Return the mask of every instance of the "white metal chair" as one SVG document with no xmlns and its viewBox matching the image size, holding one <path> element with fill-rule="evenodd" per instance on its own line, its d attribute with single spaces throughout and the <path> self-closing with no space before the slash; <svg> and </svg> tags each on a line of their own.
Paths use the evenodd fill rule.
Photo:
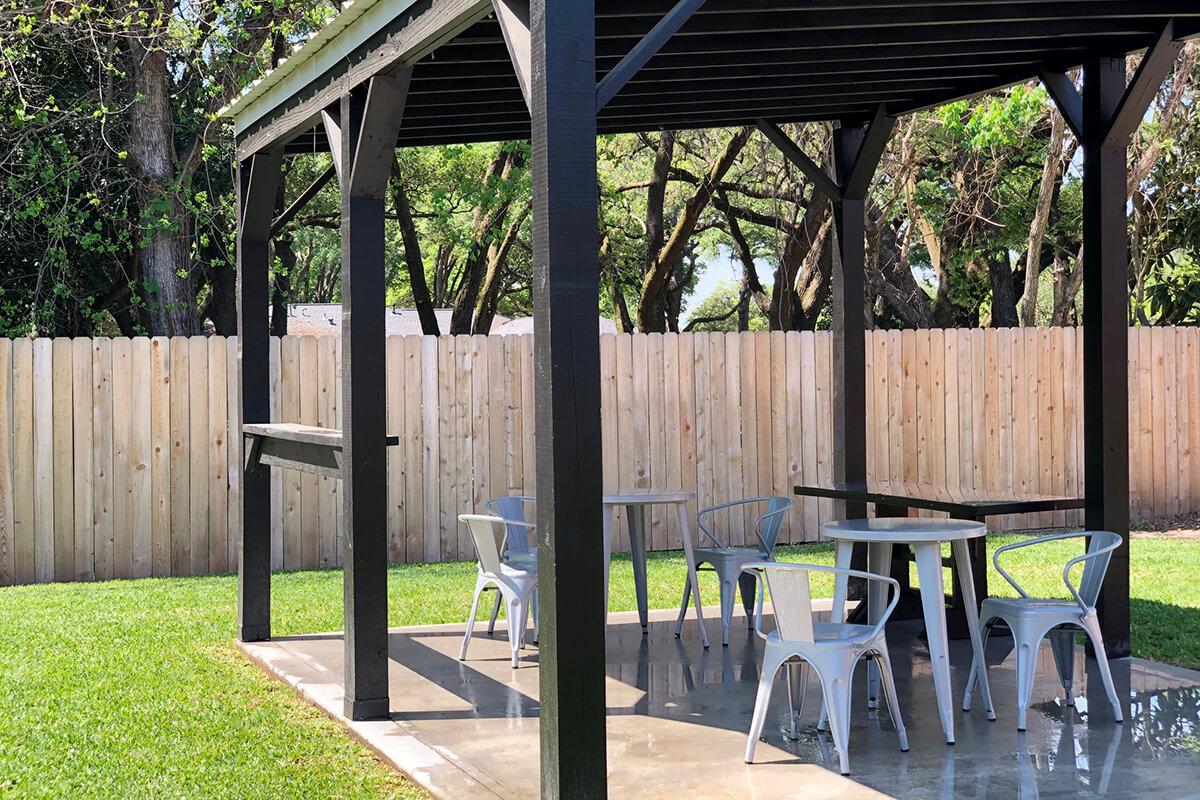
<svg viewBox="0 0 1200 800">
<path fill-rule="evenodd" d="M 908 742 L 898 703 L 884 630 L 899 598 L 899 583 L 892 578 L 858 570 L 800 564 L 760 562 L 743 567 L 759 579 L 758 602 L 755 617 L 756 632 L 766 641 L 758 690 L 744 761 L 751 763 L 764 724 L 776 674 L 782 665 L 788 667 L 788 687 L 793 733 L 802 710 L 809 666 L 815 671 L 823 693 L 826 707 L 830 710 L 829 725 L 839 756 L 841 774 L 849 774 L 848 746 L 850 723 L 852 676 L 856 665 L 863 656 L 877 661 L 889 712 L 897 732 L 901 751 L 908 751 Z M 809 576 L 811 572 L 831 573 L 836 576 L 852 576 L 892 586 L 890 603 L 875 626 L 815 621 L 810 592 Z M 761 622 L 765 587 L 770 592 L 777 629 L 767 634 L 762 633 Z"/>
<path fill-rule="evenodd" d="M 497 539 L 511 525 L 532 527 L 529 523 L 492 516 L 463 514 L 458 519 L 468 525 L 479 559 L 477 580 L 470 614 L 459 657 L 460 661 L 465 659 L 473 631 L 481 594 L 493 586 L 502 597 L 507 607 L 508 632 L 513 668 L 519 667 L 519 651 L 523 645 L 527 617 L 537 589 L 537 570 L 520 568 L 505 562 L 500 557 L 502 546 Z M 534 615 L 534 642 L 538 640 L 538 623 L 536 609 Z"/>
<path fill-rule="evenodd" d="M 790 497 L 770 496 L 736 500 L 701 509 L 697 516 L 698 525 L 704 536 L 716 546 L 695 548 L 694 554 L 697 571 L 701 570 L 701 563 L 711 565 L 705 570 L 715 572 L 719 583 L 722 620 L 722 643 L 727 647 L 735 598 L 735 586 L 739 586 L 749 628 L 753 628 L 754 573 L 743 573 L 743 567 L 749 563 L 772 562 L 781 524 L 786 513 L 794 504 Z M 753 530 L 757 544 L 747 547 L 726 546 L 709 528 L 715 526 L 711 518 L 719 512 L 742 513 L 743 506 L 765 504 L 764 512 L 755 519 Z M 676 636 L 680 635 L 691 596 L 690 581 L 685 578 L 682 602 L 676 628 Z M 706 517 L 710 518 L 706 526 Z"/>
<path fill-rule="evenodd" d="M 980 616 L 985 625 L 984 643 L 996 620 L 1003 620 L 1012 632 L 1016 652 L 1017 726 L 1019 731 L 1025 731 L 1027 709 L 1030 702 L 1036 674 L 1036 659 L 1041 640 L 1050 634 L 1053 653 L 1068 705 L 1075 704 L 1072 694 L 1074 637 L 1081 628 L 1092 641 L 1101 678 L 1117 722 L 1123 722 L 1123 711 L 1114 687 L 1095 607 L 1112 552 L 1121 545 L 1122 536 L 1105 530 L 1054 534 L 1012 543 L 997 549 L 993 556 L 993 563 L 999 573 L 1019 594 L 1019 598 L 987 598 L 983 602 Z M 1063 580 L 1073 599 L 1044 599 L 1032 597 L 1000 564 L 1000 556 L 1009 551 L 1056 541 L 1085 537 L 1087 541 L 1087 552 L 1068 561 L 1062 572 Z M 988 668 L 974 659 L 964 695 L 963 709 L 968 712 L 980 669 Z M 1077 589 L 1071 578 L 1071 571 L 1078 563 L 1083 565 L 1082 578 Z"/>
<path fill-rule="evenodd" d="M 501 551 L 501 560 L 515 568 L 537 572 L 536 549 L 529 543 L 528 530 L 533 527 L 527 524 L 526 506 L 536 503 L 536 497 L 513 495 L 492 498 L 484 504 L 489 514 L 506 520 L 504 545 Z M 497 592 L 489 620 L 488 629 L 489 635 L 493 634 L 501 605 L 501 594 Z M 535 593 L 532 603 L 536 610 L 537 598 Z"/>
</svg>

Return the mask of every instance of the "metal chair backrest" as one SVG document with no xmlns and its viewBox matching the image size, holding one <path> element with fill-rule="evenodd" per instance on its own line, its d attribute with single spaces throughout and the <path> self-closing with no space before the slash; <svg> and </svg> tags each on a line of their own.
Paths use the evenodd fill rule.
<svg viewBox="0 0 1200 800">
<path fill-rule="evenodd" d="M 771 597 L 777 629 L 782 640 L 793 642 L 812 643 L 814 639 L 811 593 L 808 570 L 791 565 L 767 564 L 762 567 L 763 578 Z"/>
<path fill-rule="evenodd" d="M 495 575 L 501 574 L 500 541 L 503 535 L 505 520 L 497 516 L 462 514 L 458 519 L 467 525 L 476 550 L 480 567 L 483 572 Z"/>
<path fill-rule="evenodd" d="M 536 503 L 536 498 L 529 496 L 514 496 L 498 496 L 485 502 L 485 508 L 493 515 L 504 519 L 523 522 L 528 521 L 525 510 L 526 504 Z M 506 525 L 506 549 L 509 554 L 519 554 L 523 555 L 532 552 L 528 539 L 528 529 L 522 525 Z"/>
<path fill-rule="evenodd" d="M 790 498 L 781 496 L 765 496 L 735 500 L 703 508 L 698 513 L 698 525 L 703 536 L 719 548 L 725 546 L 721 539 L 710 529 L 711 521 L 706 525 L 706 518 L 721 511 L 740 514 L 743 506 L 766 503 L 766 510 L 756 518 L 753 527 L 760 552 L 766 560 L 772 559 L 785 513 L 795 504 Z"/>
<path fill-rule="evenodd" d="M 1105 531 L 1077 531 L 1060 533 L 1020 540 L 998 548 L 993 555 L 993 563 L 1000 575 L 1024 598 L 1032 597 L 1005 569 L 1000 562 L 1003 554 L 1015 550 L 1047 543 L 1071 539 L 1086 538 L 1087 542 L 1086 552 L 1069 560 L 1063 569 L 1062 578 L 1071 595 L 1084 613 L 1090 613 L 1095 607 L 1111 558 L 1111 553 L 1121 545 L 1123 537 L 1113 532 Z M 1073 583 L 1070 572 L 1075 566 L 1083 563 L 1083 573 L 1078 587 Z"/>
<path fill-rule="evenodd" d="M 856 577 L 892 586 L 890 602 L 875 626 L 874 633 L 880 632 L 894 610 L 899 599 L 899 583 L 893 578 L 859 570 L 805 564 L 770 562 L 761 562 L 744 566 L 744 571 L 755 572 L 760 576 L 755 627 L 762 636 L 761 623 L 765 591 L 770 593 L 777 631 L 782 641 L 809 644 L 814 642 L 814 617 L 809 576 L 812 572 L 830 573 L 836 577 Z"/>
<path fill-rule="evenodd" d="M 786 512 L 793 507 L 794 502 L 791 498 L 780 496 L 772 496 L 767 499 L 767 511 L 756 520 L 756 530 L 762 547 L 767 558 L 772 558 Z"/>
<path fill-rule="evenodd" d="M 1111 558 L 1111 554 L 1122 542 L 1122 537 L 1116 533 L 1105 531 L 1089 532 L 1087 551 L 1085 555 L 1071 560 L 1067 570 L 1076 563 L 1084 562 L 1083 572 L 1078 591 L 1080 598 L 1090 607 L 1095 607 Z"/>
</svg>

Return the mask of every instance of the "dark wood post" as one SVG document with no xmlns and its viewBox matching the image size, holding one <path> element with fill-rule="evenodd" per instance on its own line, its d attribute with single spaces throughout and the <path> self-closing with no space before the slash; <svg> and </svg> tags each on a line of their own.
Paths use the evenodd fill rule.
<svg viewBox="0 0 1200 800">
<path fill-rule="evenodd" d="M 340 145 L 341 223 L 343 509 L 344 548 L 345 668 L 345 716 L 356 720 L 382 718 L 389 715 L 387 639 L 387 592 L 386 333 L 385 329 L 386 285 L 384 254 L 384 198 L 412 70 L 406 68 L 396 73 L 374 76 L 369 83 L 342 96 L 338 120 L 326 119 L 331 140 Z"/>
<path fill-rule="evenodd" d="M 1127 183 L 1127 146 L 1110 138 L 1109 128 L 1126 93 L 1124 57 L 1089 61 L 1084 67 L 1082 116 L 1084 161 L 1083 176 L 1083 270 L 1085 501 L 1085 524 L 1088 529 L 1113 531 L 1125 537 L 1123 546 L 1113 553 L 1100 598 L 1099 612 L 1108 655 L 1121 658 L 1130 654 L 1129 586 L 1128 350 L 1128 237 L 1126 213 Z"/>
<path fill-rule="evenodd" d="M 530 7 L 534 278 L 536 442 L 537 533 L 540 594 L 540 722 L 541 794 L 543 798 L 606 798 L 605 695 L 601 460 L 598 310 L 599 292 L 596 153 L 596 118 L 595 25 L 593 0 L 533 0 Z"/>
<path fill-rule="evenodd" d="M 832 199 L 832 209 L 835 232 L 832 291 L 832 341 L 834 450 L 833 455 L 834 474 L 837 480 L 853 483 L 866 482 L 865 337 L 865 191 Z M 842 125 L 833 131 L 833 162 L 836 184 L 844 189 L 848 185 L 866 136 L 866 127 Z M 845 514 L 847 518 L 866 518 L 866 503 L 846 501 Z"/>
<path fill-rule="evenodd" d="M 281 178 L 282 148 L 271 152 L 254 154 L 238 164 L 238 204 L 239 222 L 237 246 L 239 388 L 242 423 L 270 423 L 269 379 L 268 280 L 270 230 L 277 187 Z M 245 642 L 268 640 L 270 636 L 270 561 L 271 543 L 269 470 L 264 468 L 247 474 L 243 469 L 240 517 L 240 544 L 238 560 L 238 638 Z M 241 453 L 241 463 L 245 464 L 245 441 L 240 435 L 238 442 L 229 444 Z"/>
</svg>

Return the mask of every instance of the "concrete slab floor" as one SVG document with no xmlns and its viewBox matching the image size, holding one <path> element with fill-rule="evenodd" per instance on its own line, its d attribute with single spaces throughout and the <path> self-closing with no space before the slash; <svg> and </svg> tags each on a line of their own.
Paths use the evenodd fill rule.
<svg viewBox="0 0 1200 800">
<path fill-rule="evenodd" d="M 1136 659 L 1113 662 L 1118 691 L 1131 699 L 1125 724 L 1115 724 L 1092 661 L 1076 648 L 1076 707 L 1065 707 L 1050 651 L 1044 645 L 1026 734 L 1016 732 L 1012 640 L 994 635 L 988 650 L 997 722 L 988 722 L 977 696 L 971 713 L 957 709 L 971 660 L 968 642 L 952 642 L 957 745 L 946 746 L 939 726 L 928 655 L 916 622 L 888 626 L 893 667 L 912 750 L 901 754 L 887 712 L 865 709 L 865 666 L 855 673 L 849 780 L 836 774 L 837 762 L 829 737 L 815 729 L 820 691 L 813 681 L 797 742 L 786 738 L 787 693 L 778 679 L 764 736 L 752 766 L 741 761 L 761 662 L 759 641 L 737 617 L 729 648 L 721 648 L 719 626 L 710 622 L 713 649 L 704 652 L 691 623 L 680 640 L 673 637 L 673 613 L 652 612 L 649 635 L 643 637 L 634 614 L 612 614 L 607 640 L 609 797 L 857 798 L 887 795 L 903 798 L 1177 798 L 1200 797 L 1200 673 Z M 502 622 L 494 637 L 476 634 L 465 663 L 456 659 L 464 627 L 457 625 L 393 630 L 389 641 L 392 720 L 352 724 L 342 717 L 342 642 L 339 634 L 294 637 L 244 646 L 248 653 L 437 796 L 447 798 L 530 798 L 538 795 L 537 646 L 525 648 L 521 668 L 512 670 Z"/>
</svg>

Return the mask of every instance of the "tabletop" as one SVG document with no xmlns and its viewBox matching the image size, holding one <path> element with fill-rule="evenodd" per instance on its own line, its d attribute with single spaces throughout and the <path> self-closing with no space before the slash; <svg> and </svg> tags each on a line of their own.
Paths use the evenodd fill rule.
<svg viewBox="0 0 1200 800">
<path fill-rule="evenodd" d="M 797 495 L 861 501 L 896 507 L 919 508 L 947 512 L 952 515 L 991 516 L 1084 508 L 1084 498 L 1021 492 L 1001 492 L 947 487 L 917 482 L 893 482 L 873 481 L 868 483 L 860 482 L 846 482 L 817 485 L 796 485 L 793 490 Z"/>
<path fill-rule="evenodd" d="M 829 538 L 861 542 L 881 542 L 902 543 L 941 542 L 969 539 L 984 536 L 987 528 L 983 523 L 963 520 L 936 518 L 878 517 L 867 519 L 858 519 L 826 522 L 820 525 L 821 533 Z"/>
<path fill-rule="evenodd" d="M 603 495 L 603 505 L 625 505 L 623 506 L 662 504 L 677 504 L 689 502 L 696 498 L 696 492 L 680 491 L 678 492 L 625 492 Z"/>
</svg>

